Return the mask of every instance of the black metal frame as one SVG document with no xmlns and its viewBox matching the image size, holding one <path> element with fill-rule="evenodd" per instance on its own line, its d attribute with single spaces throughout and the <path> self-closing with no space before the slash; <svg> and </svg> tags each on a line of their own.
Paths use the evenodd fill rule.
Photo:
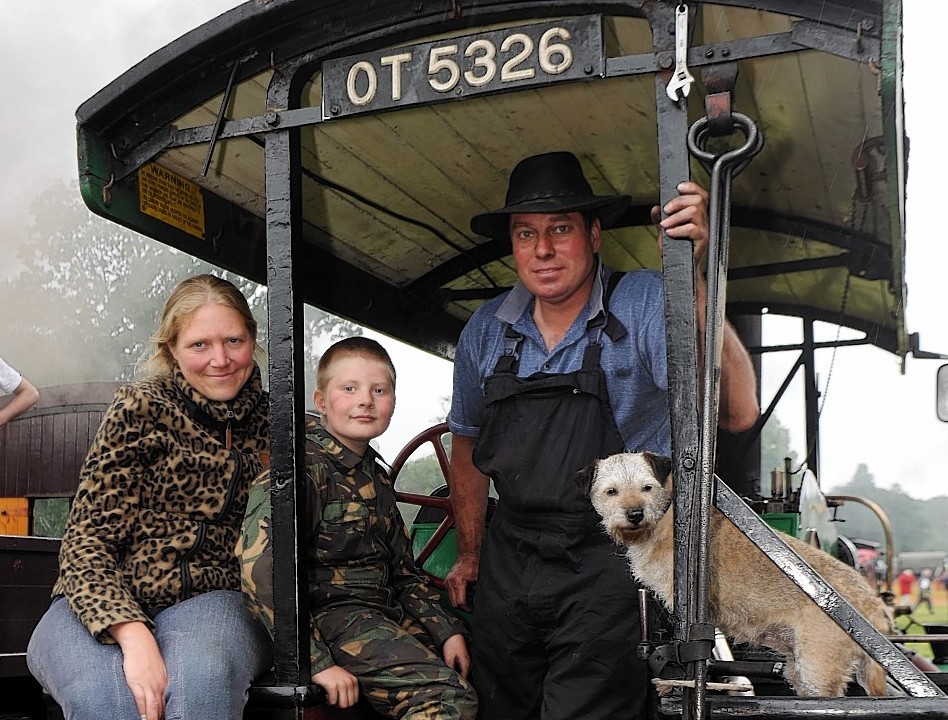
<svg viewBox="0 0 948 720">
<path fill-rule="evenodd" d="M 275 675 L 278 682 L 303 687 L 308 686 L 308 614 L 304 556 L 306 552 L 301 509 L 296 499 L 303 496 L 302 438 L 295 419 L 300 417 L 295 388 L 301 386 L 302 324 L 296 321 L 303 307 L 296 292 L 300 269 L 296 260 L 302 221 L 299 157 L 299 127 L 322 120 L 315 110 L 296 107 L 302 79 L 307 77 L 317 57 L 312 54 L 278 67 L 268 94 L 269 128 L 265 135 L 267 188 L 267 277 L 270 294 L 270 368 L 273 424 L 274 560 L 276 614 L 276 644 Z M 702 439 L 698 411 L 694 268 L 691 241 L 665 237 L 663 247 L 673 465 L 676 476 L 676 610 L 673 622 L 676 642 L 688 643 L 701 640 L 707 629 L 707 595 L 699 590 L 707 584 L 708 547 L 692 529 L 695 517 L 710 518 L 709 500 L 696 492 Z M 883 637 L 842 600 L 751 511 L 718 480 L 717 502 L 726 515 L 755 542 L 842 627 L 857 627 L 859 640 L 871 655 L 883 662 L 898 682 L 913 698 L 943 698 L 941 692 Z M 688 149 L 682 141 L 689 129 L 685 104 L 668 102 L 665 91 L 670 71 L 655 73 L 662 205 L 677 194 L 676 185 L 691 176 Z M 611 66 L 611 73 L 652 72 L 664 66 L 674 47 L 674 4 L 652 3 L 641 8 L 652 27 L 656 51 L 652 63 L 622 59 Z M 707 678 L 707 663 L 695 660 L 688 669 L 696 688 L 685 690 L 681 710 L 684 719 L 705 717 L 708 706 L 704 682 Z M 255 118 L 239 128 L 221 124 L 221 137 L 235 136 L 260 127 Z M 811 374 L 813 349 L 811 329 L 803 346 Z M 186 142 L 206 140 L 202 131 L 191 133 Z M 924 700 L 918 708 L 930 709 L 931 704 Z M 898 711 L 906 718 L 904 702 Z"/>
</svg>

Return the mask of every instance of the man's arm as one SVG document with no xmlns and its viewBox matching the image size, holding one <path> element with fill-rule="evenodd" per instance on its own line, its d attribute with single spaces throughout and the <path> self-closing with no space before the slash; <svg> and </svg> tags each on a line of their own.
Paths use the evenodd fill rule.
<svg viewBox="0 0 948 720">
<path fill-rule="evenodd" d="M 721 429 L 734 433 L 748 430 L 753 426 L 759 415 L 756 374 L 749 354 L 731 323 L 725 319 L 724 323 L 721 360 L 718 424 Z M 706 323 L 706 289 L 704 277 L 699 273 L 696 277 L 696 303 L 699 355 L 699 362 L 703 368 L 703 348 Z"/>
<path fill-rule="evenodd" d="M 722 355 L 722 370 L 720 388 L 719 426 L 729 432 L 743 432 L 753 427 L 760 414 L 759 402 L 757 396 L 757 386 L 756 375 L 750 356 L 731 324 L 726 321 Z"/>
<path fill-rule="evenodd" d="M 451 464 L 449 485 L 452 507 L 455 518 L 458 549 L 458 556 L 453 567 L 445 579 L 450 602 L 457 607 L 466 608 L 468 586 L 476 581 L 481 548 L 484 533 L 489 485 L 489 479 L 476 468 L 473 461 L 473 451 L 476 438 L 452 434 Z"/>
<path fill-rule="evenodd" d="M 4 425 L 29 409 L 35 405 L 39 399 L 40 395 L 38 391 L 24 376 L 17 387 L 13 392 L 13 398 L 10 403 L 0 409 L 0 426 Z"/>
</svg>

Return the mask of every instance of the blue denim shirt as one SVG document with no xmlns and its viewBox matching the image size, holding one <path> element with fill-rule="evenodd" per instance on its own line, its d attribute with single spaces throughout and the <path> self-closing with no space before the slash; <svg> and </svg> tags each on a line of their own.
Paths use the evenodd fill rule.
<svg viewBox="0 0 948 720">
<path fill-rule="evenodd" d="M 629 333 L 616 344 L 604 333 L 601 363 L 614 416 L 627 450 L 655 452 L 670 455 L 670 431 L 668 403 L 663 281 L 660 273 L 653 270 L 626 272 L 616 287 L 610 302 L 610 310 Z M 601 264 L 589 302 L 557 347 L 548 352 L 532 316 L 534 301 L 532 294 L 520 282 L 508 292 L 483 304 L 473 315 L 461 333 L 455 356 L 453 394 L 448 422 L 451 432 L 468 437 L 477 437 L 485 409 L 484 379 L 491 374 L 504 346 L 503 335 L 508 322 L 524 337 L 518 376 L 527 377 L 537 372 L 566 373 L 580 369 L 587 344 L 586 324 L 602 309 L 603 288 L 611 271 Z"/>
</svg>

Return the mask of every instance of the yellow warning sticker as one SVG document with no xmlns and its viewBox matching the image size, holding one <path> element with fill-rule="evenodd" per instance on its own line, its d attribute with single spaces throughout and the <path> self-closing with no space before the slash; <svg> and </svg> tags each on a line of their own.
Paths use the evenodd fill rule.
<svg viewBox="0 0 948 720">
<path fill-rule="evenodd" d="M 203 197 L 198 185 L 155 163 L 148 163 L 138 171 L 140 211 L 159 220 L 201 239 L 205 239 L 205 222 Z"/>
</svg>

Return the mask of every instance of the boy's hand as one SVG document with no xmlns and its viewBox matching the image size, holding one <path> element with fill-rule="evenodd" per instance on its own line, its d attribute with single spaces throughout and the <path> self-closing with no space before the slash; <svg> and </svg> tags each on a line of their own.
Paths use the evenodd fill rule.
<svg viewBox="0 0 948 720">
<path fill-rule="evenodd" d="M 457 671 L 462 677 L 466 679 L 470 669 L 471 661 L 464 635 L 456 634 L 447 639 L 444 643 L 442 648 L 444 661 L 450 667 Z"/>
<path fill-rule="evenodd" d="M 312 682 L 325 690 L 329 704 L 343 709 L 354 706 L 358 700 L 359 694 L 358 679 L 342 667 L 334 665 L 313 675 Z"/>
</svg>

